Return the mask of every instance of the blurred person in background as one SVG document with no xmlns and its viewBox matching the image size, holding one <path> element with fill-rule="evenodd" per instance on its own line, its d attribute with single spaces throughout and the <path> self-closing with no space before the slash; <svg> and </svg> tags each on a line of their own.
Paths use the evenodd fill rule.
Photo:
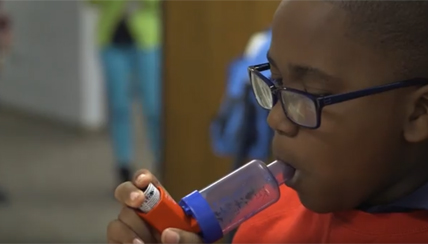
<svg viewBox="0 0 428 244">
<path fill-rule="evenodd" d="M 147 137 L 153 153 L 155 162 L 154 166 L 158 165 L 160 160 L 161 134 L 161 26 L 161 7 L 160 0 L 142 0 L 138 1 L 118 0 L 114 1 L 92 0 L 91 3 L 99 9 L 99 20 L 97 28 L 97 37 L 106 84 L 109 112 L 110 130 L 117 167 L 117 171 L 120 181 L 127 181 L 131 178 L 133 155 L 132 121 L 131 115 L 133 88 L 131 80 L 136 80 L 137 89 L 143 109 L 143 114 L 145 121 Z"/>
<path fill-rule="evenodd" d="M 8 53 L 9 53 L 11 47 L 12 41 L 12 33 L 11 29 L 9 16 L 4 12 L 3 5 L 3 1 L 0 1 L 0 68 L 3 68 L 3 65 Z"/>
<path fill-rule="evenodd" d="M 4 12 L 3 5 L 3 1 L 0 1 L 0 72 L 2 71 L 3 65 L 3 64 L 10 49 L 12 41 L 12 36 L 10 20 L 8 15 Z M 6 193 L 0 187 L 0 203 L 8 201 Z"/>
</svg>

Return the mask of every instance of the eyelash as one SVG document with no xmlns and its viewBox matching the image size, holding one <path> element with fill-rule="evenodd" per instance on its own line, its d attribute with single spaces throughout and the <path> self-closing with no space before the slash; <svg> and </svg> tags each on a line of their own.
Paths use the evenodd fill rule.
<svg viewBox="0 0 428 244">
<path fill-rule="evenodd" d="M 271 80 L 273 83 L 274 84 L 280 86 L 284 85 L 283 84 L 282 81 L 282 77 L 281 79 L 275 78 L 271 78 Z"/>
<path fill-rule="evenodd" d="M 311 93 L 307 91 L 306 87 L 304 87 L 303 91 L 312 95 L 314 95 L 318 97 L 322 97 L 332 95 L 332 93 L 326 93 L 328 92 L 320 93 Z M 283 79 L 281 78 L 271 78 L 272 83 L 276 86 L 278 87 L 282 87 L 283 85 Z"/>
</svg>

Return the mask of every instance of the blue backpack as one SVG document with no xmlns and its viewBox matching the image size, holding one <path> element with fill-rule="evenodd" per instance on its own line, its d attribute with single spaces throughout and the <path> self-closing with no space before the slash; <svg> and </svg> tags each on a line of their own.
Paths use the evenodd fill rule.
<svg viewBox="0 0 428 244">
<path fill-rule="evenodd" d="M 238 163 L 247 159 L 256 159 L 265 160 L 269 158 L 270 154 L 270 143 L 274 132 L 268 127 L 266 119 L 269 112 L 258 105 L 249 82 L 248 66 L 267 62 L 266 54 L 270 44 L 270 29 L 266 33 L 268 39 L 257 49 L 257 53 L 250 56 L 242 56 L 232 61 L 229 67 L 225 98 L 223 100 L 216 118 L 212 122 L 210 128 L 211 143 L 214 152 L 217 156 L 224 157 L 234 156 Z"/>
</svg>

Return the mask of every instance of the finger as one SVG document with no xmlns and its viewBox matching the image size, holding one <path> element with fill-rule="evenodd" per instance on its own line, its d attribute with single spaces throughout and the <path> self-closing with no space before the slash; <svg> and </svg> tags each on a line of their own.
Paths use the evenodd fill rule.
<svg viewBox="0 0 428 244">
<path fill-rule="evenodd" d="M 135 186 L 130 182 L 124 182 L 116 188 L 115 193 L 115 198 L 120 202 L 128 206 L 133 208 L 137 208 L 141 206 L 143 203 L 144 199 L 144 195 L 142 191 Z"/>
<path fill-rule="evenodd" d="M 133 243 L 135 239 L 139 239 L 139 238 L 135 232 L 133 231 L 127 226 L 119 220 L 113 220 L 115 221 L 110 222 L 107 228 L 107 239 L 112 243 Z"/>
<path fill-rule="evenodd" d="M 141 169 L 143 170 L 138 170 L 134 176 L 133 181 L 136 186 L 141 189 L 147 188 L 146 187 L 150 184 L 148 183 L 153 183 L 156 187 L 161 188 L 162 188 L 167 195 L 170 195 L 165 189 L 156 177 L 149 171 L 145 169 Z"/>
<path fill-rule="evenodd" d="M 163 243 L 168 243 L 172 244 L 181 243 L 203 243 L 203 240 L 197 234 L 177 229 L 171 228 L 164 230 L 161 237 L 162 244 Z"/>
<path fill-rule="evenodd" d="M 149 243 L 155 243 L 159 242 L 154 239 L 151 231 L 151 227 L 139 217 L 133 209 L 125 207 L 123 207 L 118 217 L 119 220 L 137 234 L 144 242 Z"/>
<path fill-rule="evenodd" d="M 134 179 L 133 182 L 138 188 L 143 189 L 149 185 L 149 183 L 153 183 L 155 186 L 160 187 L 161 185 L 157 178 L 149 171 L 145 169 L 141 169 L 136 172 L 133 178 Z"/>
</svg>

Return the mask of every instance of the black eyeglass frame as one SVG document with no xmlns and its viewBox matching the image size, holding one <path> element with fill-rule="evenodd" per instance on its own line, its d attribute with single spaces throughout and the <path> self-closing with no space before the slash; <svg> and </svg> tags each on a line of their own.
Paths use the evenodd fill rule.
<svg viewBox="0 0 428 244">
<path fill-rule="evenodd" d="M 294 89 L 285 87 L 278 87 L 268 78 L 260 73 L 270 69 L 270 64 L 268 63 L 261 64 L 248 67 L 249 76 L 254 95 L 257 96 L 254 87 L 252 75 L 255 75 L 266 83 L 271 90 L 273 97 L 273 101 L 272 108 L 281 96 L 282 91 L 286 91 L 302 95 L 313 101 L 316 109 L 316 124 L 313 126 L 302 125 L 291 119 L 287 114 L 283 99 L 280 99 L 283 110 L 286 116 L 294 123 L 299 126 L 312 129 L 316 129 L 320 127 L 321 123 L 321 117 L 322 109 L 327 106 L 351 100 L 392 90 L 406 87 L 428 85 L 428 79 L 424 78 L 415 78 L 386 84 L 363 89 L 346 93 L 324 96 L 313 95 L 304 91 Z"/>
</svg>

